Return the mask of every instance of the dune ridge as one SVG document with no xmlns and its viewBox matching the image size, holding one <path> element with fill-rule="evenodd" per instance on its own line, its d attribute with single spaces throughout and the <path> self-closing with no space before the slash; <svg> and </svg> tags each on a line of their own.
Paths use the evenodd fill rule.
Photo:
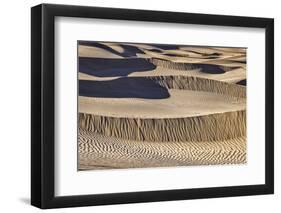
<svg viewBox="0 0 281 213">
<path fill-rule="evenodd" d="M 233 70 L 234 68 L 238 68 L 239 67 L 235 67 L 219 65 L 203 63 L 191 63 L 175 62 L 164 59 L 154 58 L 147 58 L 148 61 L 156 66 L 160 66 L 166 68 L 180 70 L 186 71 L 191 70 L 200 70 L 204 71 L 209 65 L 209 70 L 210 68 L 213 70 L 214 74 L 218 74 Z"/>
<path fill-rule="evenodd" d="M 153 118 L 117 117 L 92 113 L 79 113 L 79 128 L 109 136 L 125 139 L 144 141 L 211 141 L 224 140 L 242 136 L 246 134 L 246 110 L 235 110 L 233 107 L 233 111 L 218 113 L 211 113 L 199 116 L 197 115 L 185 117 Z M 229 96 L 237 97 L 237 99 L 243 101 L 246 97 L 246 87 L 235 84 L 231 84 L 214 80 L 190 76 L 148 76 L 150 77 L 145 77 L 168 89 L 203 91 L 217 93 L 226 96 L 226 101 Z"/>
<path fill-rule="evenodd" d="M 245 109 L 240 111 L 237 111 L 213 114 L 202 116 L 198 116 L 182 118 L 156 119 L 128 118 L 117 118 L 113 117 L 82 113 L 79 113 L 79 125 L 81 129 L 97 133 L 108 136 L 131 140 L 144 141 L 210 141 L 225 140 L 246 135 L 246 113 Z"/>
<path fill-rule="evenodd" d="M 148 78 L 152 80 L 153 80 L 162 86 L 169 89 L 181 89 L 199 91 L 213 92 L 216 93 L 230 96 L 242 98 L 246 98 L 246 87 L 240 85 L 227 83 L 226 82 L 218 81 L 211 79 L 204 78 L 191 76 L 149 76 L 145 78 Z"/>
<path fill-rule="evenodd" d="M 88 80 L 81 80 L 79 93 L 83 96 L 84 84 L 92 85 L 92 87 L 100 87 L 100 93 L 104 94 L 106 91 L 102 93 L 102 89 L 104 90 L 118 87 L 119 90 L 126 89 L 128 93 L 139 88 L 138 90 L 142 90 L 144 91 L 150 89 L 155 83 L 154 88 L 158 87 L 159 90 L 170 89 L 187 90 L 198 91 L 211 92 L 223 95 L 246 99 L 246 86 L 233 83 L 229 83 L 208 78 L 199 77 L 194 76 L 172 75 L 168 75 L 156 76 L 150 75 L 152 76 L 134 76 L 127 78 L 122 78 L 104 81 L 97 81 L 92 79 Z M 85 88 L 89 91 L 88 87 Z M 148 94 L 145 96 L 149 96 L 149 91 Z M 147 87 L 148 89 L 144 88 Z"/>
</svg>

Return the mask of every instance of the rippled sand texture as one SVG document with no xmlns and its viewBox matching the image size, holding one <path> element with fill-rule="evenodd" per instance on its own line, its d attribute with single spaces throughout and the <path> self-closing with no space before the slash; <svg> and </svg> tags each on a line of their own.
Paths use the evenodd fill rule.
<svg viewBox="0 0 281 213">
<path fill-rule="evenodd" d="M 78 170 L 85 170 L 123 168 L 133 168 L 175 166 L 229 164 L 239 164 L 246 163 L 246 48 L 240 48 L 198 47 L 179 45 L 142 44 L 99 42 L 79 41 L 78 49 L 79 61 L 79 88 L 78 109 L 79 113 L 78 130 Z"/>
<path fill-rule="evenodd" d="M 239 164 L 244 162 L 246 157 L 245 149 L 246 149 L 245 137 L 239 137 L 232 139 L 220 141 L 186 142 L 149 142 L 147 141 L 143 142 L 128 140 L 122 140 L 115 137 L 107 137 L 81 129 L 79 131 L 79 151 L 80 161 L 79 170 L 115 168 L 128 168 L 151 167 L 199 165 L 222 164 Z"/>
</svg>

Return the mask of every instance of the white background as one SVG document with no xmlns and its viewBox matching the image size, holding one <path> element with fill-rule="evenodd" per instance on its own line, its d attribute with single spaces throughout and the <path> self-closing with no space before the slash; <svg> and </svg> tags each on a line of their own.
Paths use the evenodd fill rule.
<svg viewBox="0 0 281 213">
<path fill-rule="evenodd" d="M 55 192 L 57 196 L 122 192 L 161 190 L 188 188 L 196 188 L 245 185 L 264 184 L 265 142 L 260 138 L 265 138 L 265 80 L 265 30 L 261 29 L 230 27 L 226 27 L 178 24 L 156 23 L 120 21 L 57 17 L 55 24 L 55 46 L 56 112 L 56 125 L 55 142 L 56 188 Z M 247 47 L 247 150 L 247 163 L 242 165 L 225 165 L 176 167 L 169 168 L 106 170 L 97 171 L 77 172 L 77 84 L 77 40 L 104 40 L 109 41 L 117 41 L 172 44 L 205 45 Z M 118 184 L 112 180 L 118 180 Z"/>
<path fill-rule="evenodd" d="M 1 102 L 1 143 L 0 160 L 1 164 L 0 187 L 1 212 L 38 212 L 39 210 L 28 205 L 30 193 L 30 93 L 30 7 L 42 2 L 29 0 L 31 1 L 3 1 L 1 5 L 1 47 L 0 51 L 1 57 L 1 76 L 0 80 Z M 50 212 L 90 212 L 94 211 L 99 212 L 143 212 L 147 211 L 162 212 L 169 212 L 173 211 L 182 212 L 245 212 L 249 211 L 254 212 L 276 212 L 280 211 L 281 189 L 281 173 L 280 166 L 281 158 L 279 151 L 281 147 L 279 143 L 281 138 L 280 129 L 281 125 L 280 120 L 280 110 L 275 110 L 275 154 L 276 170 L 275 195 L 258 196 L 230 198 L 208 199 L 187 201 L 179 201 L 155 203 L 122 205 L 52 210 Z M 194 1 L 181 1 L 177 0 L 169 1 L 131 1 L 127 0 L 119 1 L 86 1 L 82 0 L 78 1 L 46 1 L 46 3 L 77 4 L 98 6 L 117 7 L 194 12 L 234 15 L 256 16 L 275 17 L 275 54 L 277 59 L 280 55 L 281 20 L 280 7 L 277 1 L 268 1 L 259 2 L 238 0 L 232 1 L 217 0 L 207 1 L 200 0 Z M 281 108 L 280 92 L 281 88 L 277 83 L 281 80 L 280 70 L 281 66 L 280 61 L 276 60 L 275 67 L 275 80 L 276 84 L 275 89 L 275 109 Z"/>
</svg>

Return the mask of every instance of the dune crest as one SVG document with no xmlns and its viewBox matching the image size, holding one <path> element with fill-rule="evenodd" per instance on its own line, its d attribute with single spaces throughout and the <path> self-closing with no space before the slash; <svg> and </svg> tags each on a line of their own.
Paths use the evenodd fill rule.
<svg viewBox="0 0 281 213">
<path fill-rule="evenodd" d="M 170 89 L 183 89 L 188 90 L 201 91 L 212 92 L 225 95 L 241 98 L 246 98 L 246 88 L 243 86 L 228 83 L 211 79 L 197 77 L 187 76 L 154 76 L 152 77 L 148 77 L 148 78 L 153 80 L 163 87 Z"/>
<path fill-rule="evenodd" d="M 183 118 L 155 119 L 127 118 L 117 118 L 105 116 L 100 116 L 91 114 L 79 113 L 79 127 L 85 130 L 101 134 L 102 135 L 119 138 L 130 140 L 145 141 L 168 142 L 166 141 L 174 142 L 178 142 L 214 141 L 231 139 L 244 136 L 246 133 L 246 110 L 242 111 L 237 111 L 213 114 L 202 116 L 198 116 Z"/>
</svg>

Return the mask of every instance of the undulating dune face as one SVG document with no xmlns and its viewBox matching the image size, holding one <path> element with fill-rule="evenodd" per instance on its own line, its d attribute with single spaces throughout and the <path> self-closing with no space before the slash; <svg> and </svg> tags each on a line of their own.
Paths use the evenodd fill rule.
<svg viewBox="0 0 281 213">
<path fill-rule="evenodd" d="M 211 47 L 176 45 L 78 41 L 79 90 L 78 107 L 79 119 L 78 124 L 79 170 L 156 167 L 227 164 L 239 164 L 246 163 L 246 48 Z"/>
</svg>

